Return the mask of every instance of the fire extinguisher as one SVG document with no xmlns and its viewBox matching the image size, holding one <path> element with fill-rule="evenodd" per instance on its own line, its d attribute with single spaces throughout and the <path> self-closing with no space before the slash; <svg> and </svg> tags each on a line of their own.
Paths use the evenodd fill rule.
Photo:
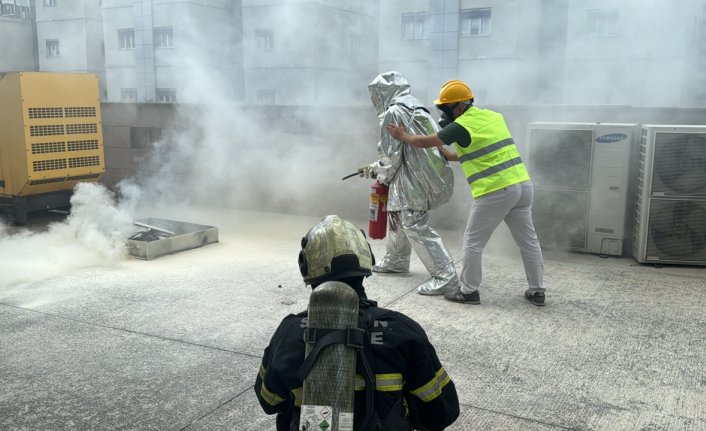
<svg viewBox="0 0 706 431">
<path fill-rule="evenodd" d="M 387 224 L 387 210 L 388 186 L 380 184 L 376 180 L 371 187 L 369 221 L 368 232 L 371 239 L 382 239 L 386 236 Z"/>
</svg>

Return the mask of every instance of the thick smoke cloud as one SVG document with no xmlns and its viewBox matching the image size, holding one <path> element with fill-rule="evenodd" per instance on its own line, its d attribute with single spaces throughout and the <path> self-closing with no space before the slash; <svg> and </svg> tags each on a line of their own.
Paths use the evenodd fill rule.
<svg viewBox="0 0 706 431">
<path fill-rule="evenodd" d="M 488 53 L 471 58 L 460 48 L 457 76 L 431 76 L 427 51 L 414 50 L 411 58 L 424 60 L 405 61 L 405 52 L 398 52 L 400 12 L 424 11 L 427 3 L 420 2 L 418 10 L 407 10 L 407 1 L 381 2 L 379 9 L 381 42 L 379 51 L 375 43 L 358 47 L 354 57 L 367 60 L 349 65 L 357 74 L 339 75 L 318 66 L 334 52 L 350 52 L 352 41 L 327 36 L 326 18 L 302 16 L 302 2 L 294 2 L 278 11 L 274 47 L 285 45 L 291 52 L 297 39 L 312 47 L 304 56 L 290 58 L 312 66 L 302 77 L 302 85 L 292 86 L 281 97 L 319 95 L 321 101 L 303 106 L 264 107 L 233 102 L 234 93 L 225 91 L 233 80 L 234 69 L 227 56 L 219 57 L 199 43 L 191 43 L 203 29 L 199 24 L 186 22 L 174 42 L 179 47 L 178 72 L 172 78 L 179 95 L 178 117 L 140 163 L 139 174 L 120 183 L 115 196 L 97 186 L 78 187 L 72 214 L 66 222 L 51 225 L 46 232 L 36 233 L 0 226 L 1 284 L 18 284 L 93 265 L 113 265 L 126 255 L 121 242 L 132 230 L 131 220 L 146 216 L 170 218 L 172 208 L 188 208 L 191 222 L 209 224 L 210 220 L 201 218 L 199 208 L 220 208 L 224 211 L 252 210 L 324 216 L 333 212 L 358 221 L 367 218 L 368 181 L 355 178 L 342 182 L 341 177 L 376 159 L 377 120 L 367 98 L 367 85 L 379 71 L 398 70 L 409 79 L 416 97 L 429 105 L 437 93 L 435 82 L 451 78 L 465 79 L 478 91 L 480 104 L 496 108 L 505 114 L 522 152 L 527 121 L 644 122 L 629 111 L 610 110 L 526 109 L 517 106 L 535 103 L 610 104 L 641 106 L 678 106 L 701 87 L 688 87 L 703 75 L 697 64 L 697 51 L 704 41 L 703 3 L 695 0 L 680 2 L 678 8 L 666 0 L 609 2 L 595 0 L 585 7 L 578 1 L 493 2 L 493 22 Z M 462 228 L 471 198 L 459 167 L 455 166 L 457 181 L 453 201 L 432 214 L 436 226 Z M 619 37 L 587 38 L 587 15 L 591 10 L 619 9 Z M 343 18 L 333 21 L 334 25 L 349 29 L 352 24 Z M 274 58 L 273 66 L 287 67 L 287 61 Z M 492 40 L 503 41 L 502 50 L 495 49 Z M 521 51 L 522 56 L 506 54 L 509 48 Z M 541 8 L 565 4 L 569 9 Z M 526 35 L 551 38 L 529 45 L 538 39 Z M 543 33 L 537 25 L 553 25 Z M 502 15 L 521 5 L 516 14 Z M 323 2 L 343 9 L 343 3 Z M 299 22 L 315 23 L 303 29 Z M 229 55 L 244 49 L 237 45 Z M 361 95 L 352 102 L 351 93 Z"/>
<path fill-rule="evenodd" d="M 130 196 L 130 191 L 126 189 L 123 200 L 116 202 L 115 196 L 102 185 L 84 183 L 78 185 L 71 199 L 72 211 L 65 221 L 53 223 L 44 232 L 34 232 L 27 229 L 14 229 L 0 223 L 0 288 L 52 278 L 81 269 L 96 266 L 109 266 L 118 264 L 127 254 L 124 241 L 134 228 L 131 214 L 133 210 L 134 196 Z"/>
</svg>

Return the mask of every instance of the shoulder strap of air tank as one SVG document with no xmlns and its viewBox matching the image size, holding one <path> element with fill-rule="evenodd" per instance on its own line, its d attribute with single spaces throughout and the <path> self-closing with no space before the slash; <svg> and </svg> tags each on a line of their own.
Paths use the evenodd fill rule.
<svg viewBox="0 0 706 431">
<path fill-rule="evenodd" d="M 337 329 L 319 328 L 306 328 L 304 334 L 304 339 L 305 343 L 315 343 L 313 348 L 297 371 L 297 376 L 301 381 L 305 380 L 315 363 L 321 351 L 326 347 L 333 344 L 343 344 L 358 351 L 362 351 L 366 343 L 367 335 L 365 330 L 358 328 Z"/>
<path fill-rule="evenodd" d="M 381 316 L 389 312 L 389 310 L 384 309 L 377 306 L 377 302 L 372 300 L 364 299 L 359 300 L 359 305 L 361 312 L 361 319 L 359 323 L 359 327 L 367 331 L 370 326 Z"/>
<path fill-rule="evenodd" d="M 430 112 L 425 106 L 421 106 L 411 107 L 405 104 L 400 102 L 395 102 L 397 103 L 393 103 L 389 106 L 398 105 L 403 106 L 407 108 L 408 109 L 417 110 L 415 109 L 420 109 L 430 114 Z"/>
<path fill-rule="evenodd" d="M 365 413 L 363 418 L 354 431 L 383 431 L 384 429 L 375 408 L 376 377 L 374 371 L 375 367 L 373 354 L 369 336 L 367 336 L 369 329 L 378 317 L 388 312 L 387 310 L 377 307 L 377 302 L 366 299 L 361 299 L 359 304 L 361 313 L 360 317 L 359 326 L 361 329 L 365 330 L 366 334 L 364 349 L 358 352 L 359 354 L 360 365 L 365 383 Z"/>
</svg>

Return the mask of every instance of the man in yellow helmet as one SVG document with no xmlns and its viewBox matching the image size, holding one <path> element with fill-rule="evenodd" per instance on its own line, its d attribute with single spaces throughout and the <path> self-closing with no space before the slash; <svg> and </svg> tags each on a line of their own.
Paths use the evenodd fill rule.
<svg viewBox="0 0 706 431">
<path fill-rule="evenodd" d="M 388 124 L 387 129 L 392 137 L 418 148 L 439 147 L 447 159 L 459 161 L 470 187 L 473 201 L 464 235 L 462 271 L 460 275 L 461 289 L 443 295 L 450 301 L 474 304 L 480 304 L 479 290 L 482 278 L 482 251 L 496 227 L 503 221 L 508 225 L 515 243 L 519 246 L 528 283 L 524 296 L 534 305 L 541 306 L 545 304 L 545 289 L 543 281 L 543 257 L 531 217 L 531 209 L 533 198 L 533 187 L 527 171 L 502 115 L 496 112 L 473 106 L 474 96 L 469 86 L 462 81 L 452 80 L 444 83 L 434 104 L 443 114 L 441 118 L 450 121 L 442 130 L 432 135 L 413 135 L 406 133 L 403 127 Z M 455 152 L 448 149 L 444 145 L 454 145 Z"/>
</svg>

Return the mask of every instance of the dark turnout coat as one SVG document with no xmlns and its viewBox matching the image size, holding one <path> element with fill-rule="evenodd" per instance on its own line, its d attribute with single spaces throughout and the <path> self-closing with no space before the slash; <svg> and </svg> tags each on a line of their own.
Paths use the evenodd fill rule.
<svg viewBox="0 0 706 431">
<path fill-rule="evenodd" d="M 382 429 L 391 431 L 416 429 L 433 431 L 444 429 L 455 421 L 459 414 L 459 406 L 455 386 L 439 360 L 434 349 L 420 325 L 403 314 L 377 307 L 374 301 L 361 299 L 359 305 L 361 326 L 368 331 L 372 359 L 368 357 L 373 372 L 376 376 L 375 413 L 383 425 Z M 303 338 L 307 313 L 286 316 L 279 326 L 266 349 L 254 387 L 260 405 L 267 414 L 277 414 L 277 430 L 297 429 L 300 411 L 303 382 L 297 376 L 297 371 L 305 359 L 305 344 Z M 364 414 L 364 383 L 361 366 L 358 362 L 356 381 L 355 409 L 354 414 L 356 430 Z"/>
</svg>

